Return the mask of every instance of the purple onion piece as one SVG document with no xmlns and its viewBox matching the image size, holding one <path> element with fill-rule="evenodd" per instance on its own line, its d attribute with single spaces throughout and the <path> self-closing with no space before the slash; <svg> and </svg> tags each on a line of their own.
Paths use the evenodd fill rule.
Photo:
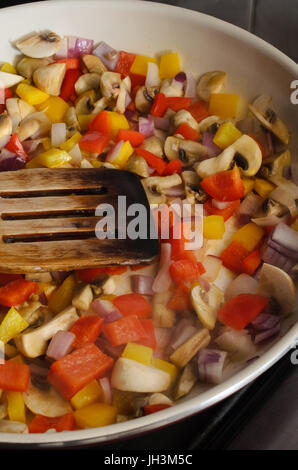
<svg viewBox="0 0 298 470">
<path fill-rule="evenodd" d="M 133 292 L 141 294 L 150 296 L 154 295 L 152 288 L 154 280 L 154 277 L 150 276 L 140 275 L 133 275 L 131 276 L 131 280 L 132 288 Z"/>
<path fill-rule="evenodd" d="M 289 250 L 289 256 L 294 256 L 298 260 L 298 232 L 282 222 L 275 226 L 274 230 L 271 232 L 270 239 L 281 247 L 285 249 Z"/>
<path fill-rule="evenodd" d="M 57 360 L 63 357 L 71 351 L 73 343 L 76 337 L 75 334 L 69 331 L 65 331 L 59 330 L 52 338 L 47 349 L 46 354 L 49 358 Z"/>
<path fill-rule="evenodd" d="M 289 273 L 295 265 L 297 263 L 296 260 L 290 259 L 272 248 L 265 244 L 262 248 L 261 251 L 261 259 L 266 263 L 274 265 L 279 268 L 284 270 L 285 272 Z"/>
<path fill-rule="evenodd" d="M 274 327 L 269 329 L 268 329 L 256 334 L 254 338 L 254 343 L 257 344 L 269 339 L 272 339 L 280 334 L 281 327 L 280 322 Z"/>
<path fill-rule="evenodd" d="M 44 292 L 43 292 L 41 293 L 40 293 L 38 297 L 39 301 L 42 305 L 46 305 L 48 304 L 48 300 Z"/>
<path fill-rule="evenodd" d="M 71 273 L 71 271 L 58 271 L 56 272 L 52 272 L 52 276 L 55 282 L 56 281 L 58 283 L 62 283 Z"/>
<path fill-rule="evenodd" d="M 123 317 L 120 312 L 116 309 L 107 314 L 104 318 L 104 323 L 106 324 L 111 323 L 120 319 Z"/>
<path fill-rule="evenodd" d="M 108 341 L 100 335 L 95 342 L 96 346 L 103 352 L 108 355 L 109 355 L 114 358 L 117 358 L 121 356 L 125 347 L 126 346 L 112 346 L 109 341 Z"/>
<path fill-rule="evenodd" d="M 208 153 L 208 157 L 215 157 L 219 155 L 222 151 L 213 141 L 214 135 L 208 132 L 204 132 L 202 138 L 202 144 L 205 148 L 206 147 Z"/>
<path fill-rule="evenodd" d="M 94 46 L 94 41 L 89 39 L 81 38 L 77 38 L 75 43 L 74 54 L 76 54 L 72 57 L 79 57 L 86 54 L 91 54 Z M 71 57 L 70 54 L 69 57 Z"/>
<path fill-rule="evenodd" d="M 250 323 L 254 330 L 258 331 L 262 331 L 274 328 L 275 327 L 279 324 L 280 324 L 280 318 L 274 315 L 264 313 L 260 313 L 254 320 L 254 321 Z"/>
<path fill-rule="evenodd" d="M 120 52 L 114 49 L 103 41 L 101 41 L 99 45 L 93 50 L 93 54 L 99 57 L 107 68 L 112 71 L 115 69 L 119 58 Z"/>
<path fill-rule="evenodd" d="M 186 76 L 185 72 L 179 72 L 175 77 L 174 79 L 179 82 L 183 83 L 185 82 L 187 77 Z"/>
<path fill-rule="evenodd" d="M 217 384 L 221 382 L 222 378 L 223 369 L 227 353 L 226 351 L 207 349 L 202 349 L 199 353 L 197 357 L 197 367 L 199 379 L 203 382 Z"/>
<path fill-rule="evenodd" d="M 1 150 L 0 157 L 0 171 L 15 171 L 21 169 L 25 167 L 26 161 L 22 157 L 11 152 L 4 148 L 4 149 Z"/>
</svg>

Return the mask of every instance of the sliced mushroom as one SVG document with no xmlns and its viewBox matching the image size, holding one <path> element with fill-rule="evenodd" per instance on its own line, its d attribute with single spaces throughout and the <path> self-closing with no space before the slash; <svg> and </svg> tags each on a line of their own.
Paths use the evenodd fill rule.
<svg viewBox="0 0 298 470">
<path fill-rule="evenodd" d="M 162 158 L 163 156 L 163 146 L 161 141 L 158 137 L 154 136 L 152 136 L 147 138 L 146 138 L 141 145 L 141 149 L 142 148 Z"/>
<path fill-rule="evenodd" d="M 82 56 L 82 60 L 87 69 L 89 73 L 95 73 L 99 75 L 100 75 L 108 70 L 99 57 L 96 56 L 91 54 L 86 55 Z"/>
<path fill-rule="evenodd" d="M 95 94 L 94 90 L 90 90 L 90 91 L 84 93 L 78 97 L 75 104 L 75 108 L 77 116 L 79 115 L 88 114 L 92 113 L 94 109 Z"/>
<path fill-rule="evenodd" d="M 164 94 L 167 97 L 178 97 L 183 95 L 183 88 L 181 87 L 175 86 L 172 79 L 164 79 L 161 84 L 160 88 L 160 92 Z"/>
<path fill-rule="evenodd" d="M 81 130 L 81 128 L 77 118 L 75 107 L 71 106 L 72 107 L 69 107 L 65 115 L 65 122 L 67 126 L 67 131 L 68 137 L 70 137 L 78 131 L 79 133 Z"/>
<path fill-rule="evenodd" d="M 262 161 L 262 154 L 258 144 L 254 139 L 247 135 L 243 134 L 243 135 L 216 157 L 210 158 L 206 160 L 199 162 L 196 168 L 197 174 L 202 178 L 204 178 L 218 172 L 228 170 L 232 168 L 233 164 L 237 164 L 241 171 L 246 176 L 253 176 L 259 171 Z"/>
<path fill-rule="evenodd" d="M 213 133 L 215 134 L 219 126 L 223 121 L 221 118 L 215 115 L 211 115 L 213 116 L 209 116 L 198 123 L 198 131 L 199 133 L 203 133 L 208 131 Z"/>
<path fill-rule="evenodd" d="M 105 97 L 103 97 L 101 98 L 93 104 L 94 108 L 92 112 L 93 114 L 97 114 L 104 110 L 105 109 L 109 106 L 109 100 Z"/>
<path fill-rule="evenodd" d="M 12 121 L 13 130 L 14 129 L 19 125 L 22 120 L 26 118 L 29 114 L 31 114 L 35 112 L 35 108 L 23 100 L 19 98 L 8 98 L 6 101 L 6 108 L 9 115 Z"/>
<path fill-rule="evenodd" d="M 102 73 L 100 77 L 100 87 L 103 97 L 116 99 L 118 96 L 120 92 L 121 75 L 122 74 L 108 71 L 103 73 Z"/>
<path fill-rule="evenodd" d="M 199 130 L 199 126 L 198 122 L 194 119 L 190 112 L 184 109 L 180 110 L 174 114 L 172 119 L 174 128 L 177 129 L 181 124 L 186 123 L 192 128 L 197 131 Z"/>
<path fill-rule="evenodd" d="M 204 326 L 209 329 L 214 329 L 217 317 L 217 312 L 224 298 L 224 292 L 212 283 L 208 291 L 204 290 L 200 285 L 195 285 L 191 290 L 191 301 L 194 309 L 199 319 Z"/>
<path fill-rule="evenodd" d="M 91 303 L 93 299 L 93 293 L 90 285 L 88 284 L 79 289 L 75 294 L 72 300 L 72 305 L 76 308 L 82 311 L 88 311 L 90 307 Z"/>
<path fill-rule="evenodd" d="M 20 306 L 18 310 L 20 314 L 26 322 L 30 325 L 36 324 L 43 315 L 42 312 L 43 308 L 42 304 L 38 301 L 29 301 L 31 302 L 27 305 L 21 307 Z"/>
<path fill-rule="evenodd" d="M 135 97 L 135 101 L 136 109 L 140 112 L 146 114 L 149 112 L 153 103 L 155 94 L 159 91 L 157 87 L 151 87 L 141 86 L 138 90 Z"/>
<path fill-rule="evenodd" d="M 209 101 L 211 93 L 219 93 L 223 88 L 225 83 L 226 77 L 226 73 L 222 71 L 212 71 L 208 72 L 201 76 L 197 85 L 197 89 L 196 89 L 198 97 L 205 101 Z"/>
<path fill-rule="evenodd" d="M 207 149 L 201 143 L 190 140 L 182 139 L 172 136 L 168 136 L 165 142 L 164 150 L 166 157 L 170 160 L 174 160 L 178 159 L 182 162 L 182 167 L 192 166 L 194 163 L 207 155 Z"/>
<path fill-rule="evenodd" d="M 78 78 L 78 79 L 75 84 L 75 91 L 78 95 L 82 95 L 82 94 L 91 90 L 98 90 L 100 86 L 100 75 L 96 73 L 87 73 L 82 75 Z"/>
<path fill-rule="evenodd" d="M 175 400 L 177 400 L 183 396 L 187 395 L 191 390 L 194 386 L 198 379 L 194 367 L 192 363 L 188 363 L 182 371 L 175 388 L 174 396 Z"/>
<path fill-rule="evenodd" d="M 111 384 L 114 389 L 125 391 L 131 391 L 141 393 L 146 393 L 161 392 L 167 390 L 171 383 L 171 378 L 168 373 L 154 367 L 148 366 L 136 361 L 122 357 L 116 361 L 116 362 L 113 368 L 111 379 Z"/>
<path fill-rule="evenodd" d="M 30 114 L 24 119 L 21 122 L 19 126 L 16 131 L 21 141 L 25 140 L 30 137 L 33 139 L 40 137 L 47 136 L 51 128 L 52 123 L 45 113 L 41 112 L 35 112 L 37 113 Z"/>
<path fill-rule="evenodd" d="M 61 416 L 65 414 L 71 410 L 69 402 L 64 399 L 53 387 L 49 387 L 49 390 L 44 391 L 36 387 L 30 382 L 29 383 L 27 390 L 23 393 L 23 397 L 25 404 L 29 410 L 33 413 L 41 415 L 48 417 L 52 417 Z"/>
<path fill-rule="evenodd" d="M 30 331 L 26 330 L 26 332 L 15 337 L 15 343 L 17 347 L 22 353 L 24 356 L 33 358 L 44 354 L 46 350 L 48 340 L 52 338 L 57 331 L 62 330 L 68 330 L 79 317 L 78 317 L 75 307 L 69 307 L 57 315 L 50 321 L 43 325 Z"/>
<path fill-rule="evenodd" d="M 52 61 L 51 59 L 47 58 L 36 59 L 28 57 L 23 57 L 18 63 L 16 67 L 19 74 L 26 78 L 30 79 L 35 71 L 36 70 L 42 67 L 49 65 Z"/>
<path fill-rule="evenodd" d="M 289 142 L 290 135 L 289 131 L 284 123 L 278 116 L 268 105 L 268 100 L 271 101 L 271 99 L 266 97 L 264 98 L 263 96 L 258 98 L 253 103 L 248 105 L 249 109 L 260 123 L 267 129 L 275 135 L 283 144 L 287 145 Z"/>
<path fill-rule="evenodd" d="M 61 88 L 66 71 L 66 67 L 65 63 L 55 63 L 36 69 L 33 74 L 33 80 L 36 86 L 41 90 L 51 95 L 55 96 L 59 96 Z"/>
<path fill-rule="evenodd" d="M 143 157 L 137 155 L 133 155 L 128 161 L 127 165 L 126 166 L 126 170 L 130 171 L 134 173 L 143 178 L 145 178 L 149 177 L 149 169 L 148 165 L 146 161 Z"/>
<path fill-rule="evenodd" d="M 0 419 L 0 432 L 3 433 L 18 433 L 16 434 L 23 433 L 27 433 L 29 432 L 28 427 L 25 423 L 22 423 L 18 421 L 7 420 L 5 419 Z"/>
<path fill-rule="evenodd" d="M 23 141 L 31 137 L 39 131 L 40 125 L 38 121 L 34 119 L 31 119 L 21 124 L 19 128 L 16 129 L 16 133 L 17 133 L 20 140 L 21 141 Z"/>
<path fill-rule="evenodd" d="M 211 339 L 208 329 L 204 328 L 196 333 L 192 336 L 184 343 L 180 346 L 172 353 L 170 357 L 170 361 L 174 363 L 177 367 L 181 368 L 185 366 L 197 353 L 201 349 L 207 347 Z"/>
<path fill-rule="evenodd" d="M 61 45 L 62 40 L 60 36 L 53 32 L 45 32 L 43 33 L 35 34 L 31 35 L 27 38 L 18 40 L 15 44 L 18 49 L 25 55 L 32 58 L 44 58 L 49 57 L 55 54 L 59 49 Z"/>
<path fill-rule="evenodd" d="M 296 201 L 298 197 L 298 187 L 295 188 L 297 188 L 294 193 L 294 194 L 290 191 L 285 188 L 283 188 L 279 186 L 279 187 L 275 188 L 270 194 L 270 199 L 282 205 L 287 207 L 292 217 L 296 217 L 298 213 L 298 210 Z"/>
<path fill-rule="evenodd" d="M 121 114 L 124 114 L 126 107 L 126 103 L 127 89 L 122 80 L 120 84 L 120 90 L 117 99 L 115 109 L 115 111 Z"/>
<path fill-rule="evenodd" d="M 18 84 L 19 83 L 24 80 L 24 77 L 21 76 L 16 74 L 0 71 L 0 82 L 1 88 L 9 88 Z"/>
<path fill-rule="evenodd" d="M 10 117 L 8 116 L 7 112 L 5 112 L 0 115 L 0 138 L 7 136 L 10 136 L 12 132 L 12 121 Z"/>
<path fill-rule="evenodd" d="M 283 177 L 284 170 L 291 164 L 291 154 L 288 149 L 277 156 L 274 156 L 266 159 L 262 165 L 259 172 L 260 176 L 265 177 L 263 178 L 269 179 L 276 176 L 279 177 Z"/>
<path fill-rule="evenodd" d="M 165 194 L 166 190 L 174 186 L 177 186 L 182 183 L 181 177 L 177 174 L 174 174 L 170 176 L 160 177 L 158 176 L 145 178 L 141 181 L 146 193 L 150 204 L 158 204 L 166 202 L 166 198 Z"/>
<path fill-rule="evenodd" d="M 280 313 L 285 316 L 289 314 L 294 307 L 295 301 L 295 286 L 293 281 L 289 275 L 284 271 L 276 266 L 265 263 L 264 262 L 261 269 L 259 283 L 257 292 L 258 294 L 267 296 L 275 299 L 278 304 L 280 308 Z"/>
<path fill-rule="evenodd" d="M 208 196 L 200 185 L 200 179 L 196 173 L 193 171 L 184 170 L 181 175 L 183 181 L 186 197 L 190 204 L 201 203 L 205 203 L 208 198 Z"/>
</svg>

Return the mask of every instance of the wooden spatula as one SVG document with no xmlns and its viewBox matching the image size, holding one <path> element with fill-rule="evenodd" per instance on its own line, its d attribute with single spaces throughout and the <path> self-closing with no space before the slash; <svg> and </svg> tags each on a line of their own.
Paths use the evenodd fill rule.
<svg viewBox="0 0 298 470">
<path fill-rule="evenodd" d="M 28 169 L 0 173 L 0 272 L 26 273 L 80 269 L 98 266 L 144 264 L 152 262 L 159 253 L 159 244 L 157 238 L 135 239 L 123 238 L 129 218 L 122 217 L 123 222 L 118 223 L 118 196 L 125 196 L 127 208 L 134 203 L 142 204 L 146 208 L 148 232 L 150 222 L 152 223 L 149 204 L 142 185 L 136 175 L 127 171 L 107 169 Z M 116 239 L 97 239 L 95 232 L 96 223 L 102 218 L 95 216 L 95 209 L 101 204 L 109 204 L 115 209 Z"/>
</svg>

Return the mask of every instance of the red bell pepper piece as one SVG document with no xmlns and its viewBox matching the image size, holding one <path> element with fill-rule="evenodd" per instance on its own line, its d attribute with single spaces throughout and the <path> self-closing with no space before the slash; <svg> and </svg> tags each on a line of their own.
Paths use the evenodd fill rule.
<svg viewBox="0 0 298 470">
<path fill-rule="evenodd" d="M 160 92 L 155 95 L 153 103 L 151 109 L 150 114 L 157 117 L 162 117 L 166 111 L 168 107 L 168 104 L 166 96 L 162 93 Z"/>
<path fill-rule="evenodd" d="M 13 94 L 10 88 L 5 88 L 4 91 L 4 96 L 5 102 L 9 97 L 10 99 L 13 95 Z M 3 113 L 6 108 L 6 104 L 0 104 L 0 114 Z"/>
<path fill-rule="evenodd" d="M 49 383 L 62 395 L 67 399 L 69 399 L 89 382 L 102 376 L 112 367 L 114 360 L 102 352 L 98 347 L 91 343 L 89 343 L 56 361 L 51 364 L 48 376 Z"/>
<path fill-rule="evenodd" d="M 220 201 L 234 201 L 240 199 L 244 196 L 245 189 L 241 178 L 239 169 L 236 165 L 233 169 L 234 170 L 222 171 L 205 178 L 201 181 L 201 185 L 204 190 L 213 198 Z"/>
<path fill-rule="evenodd" d="M 151 348 L 154 350 L 156 349 L 157 345 L 155 334 L 155 331 L 153 321 L 150 319 L 143 319 L 142 318 L 141 323 L 146 333 L 146 336 L 140 340 L 135 343 L 140 344 Z"/>
<path fill-rule="evenodd" d="M 133 271 L 137 271 L 144 268 L 148 267 L 148 265 L 133 265 L 132 267 L 131 265 L 131 270 Z"/>
<path fill-rule="evenodd" d="M 92 153 L 97 153 L 101 154 L 102 153 L 109 142 L 110 138 L 109 136 L 100 132 L 96 131 L 89 131 L 80 139 L 78 143 L 81 149 Z"/>
<path fill-rule="evenodd" d="M 164 241 L 171 244 L 171 260 L 176 261 L 182 259 L 187 259 L 195 262 L 197 261 L 193 251 L 185 249 L 185 244 L 190 242 L 187 237 L 189 229 L 189 224 L 182 222 L 180 229 L 181 236 L 178 238 L 173 238 L 173 234 L 169 239 Z M 175 225 L 172 229 L 173 233 L 177 230 Z"/>
<path fill-rule="evenodd" d="M 197 122 L 199 122 L 209 116 L 209 113 L 208 108 L 205 102 L 203 101 L 197 101 L 189 106 L 188 110 L 192 115 Z"/>
<path fill-rule="evenodd" d="M 203 265 L 199 262 L 195 262 L 187 259 L 182 259 L 175 261 L 171 264 L 169 269 L 170 275 L 173 281 L 178 285 L 182 283 L 191 284 L 198 280 L 201 274 L 205 272 Z"/>
<path fill-rule="evenodd" d="M 144 134 L 134 130 L 128 130 L 120 129 L 117 134 L 116 138 L 116 142 L 123 141 L 129 141 L 132 146 L 132 147 L 136 147 L 140 146 L 143 142 L 145 138 Z"/>
<path fill-rule="evenodd" d="M 183 136 L 184 138 L 188 140 L 192 140 L 196 141 L 199 140 L 200 136 L 201 136 L 199 132 L 198 132 L 185 122 L 186 123 L 183 123 L 176 129 L 175 134 L 179 134 Z"/>
<path fill-rule="evenodd" d="M 144 158 L 149 166 L 155 169 L 158 174 L 158 175 L 162 175 L 165 170 L 167 166 L 167 163 L 160 157 L 142 148 L 136 148 L 135 151 L 136 153 Z"/>
<path fill-rule="evenodd" d="M 152 308 L 151 305 L 145 297 L 140 294 L 136 293 L 131 293 L 115 297 L 113 300 L 113 305 L 119 310 L 122 315 L 127 316 L 132 313 L 140 318 L 145 318 L 150 316 Z"/>
<path fill-rule="evenodd" d="M 95 118 L 90 122 L 88 126 L 88 130 L 93 131 L 97 131 L 110 137 L 112 133 L 112 131 L 110 123 L 110 117 L 108 112 L 104 110 L 95 116 Z"/>
<path fill-rule="evenodd" d="M 6 306 L 8 307 L 21 305 L 28 300 L 30 296 L 38 291 L 38 284 L 35 282 L 23 279 L 18 279 L 8 283 L 4 286 L 0 287 L 0 305 Z"/>
<path fill-rule="evenodd" d="M 237 330 L 240 330 L 244 328 L 250 323 L 262 312 L 269 302 L 269 298 L 258 295 L 250 294 L 241 294 L 235 297 L 234 297 L 227 302 L 219 309 L 218 316 L 219 321 L 226 325 L 231 327 Z"/>
<path fill-rule="evenodd" d="M 0 389 L 12 391 L 25 392 L 27 389 L 30 379 L 30 369 L 28 365 L 20 363 L 12 362 L 5 362 L 4 364 L 0 364 Z"/>
<path fill-rule="evenodd" d="M 171 109 L 176 112 L 182 109 L 188 109 L 191 103 L 191 98 L 183 97 L 168 97 L 166 98 L 167 102 L 167 107 Z"/>
<path fill-rule="evenodd" d="M 117 346 L 126 344 L 129 342 L 134 342 L 138 341 L 147 336 L 144 328 L 138 316 L 136 315 L 128 315 L 120 319 L 108 324 L 103 325 L 103 331 L 105 335 L 113 346 Z M 131 308 L 131 313 L 133 312 L 133 308 Z"/>
<path fill-rule="evenodd" d="M 44 433 L 50 429 L 54 429 L 58 432 L 74 430 L 76 426 L 74 417 L 72 412 L 69 412 L 61 416 L 55 417 L 48 417 L 41 415 L 36 415 L 31 422 L 29 426 L 29 433 Z"/>
<path fill-rule="evenodd" d="M 131 73 L 129 73 L 129 76 L 131 80 L 131 85 L 132 89 L 136 87 L 137 86 L 141 86 L 145 85 L 146 78 L 147 77 L 142 75 Z"/>
<path fill-rule="evenodd" d="M 240 243 L 238 241 L 234 241 L 222 252 L 220 257 L 225 267 L 235 272 L 240 273 L 242 272 L 242 264 L 244 259 L 249 255 L 249 251 Z"/>
<path fill-rule="evenodd" d="M 0 286 L 3 286 L 9 283 L 9 282 L 21 279 L 23 279 L 22 275 L 20 274 L 14 274 L 4 273 L 0 273 Z"/>
<path fill-rule="evenodd" d="M 212 200 L 210 199 L 205 202 L 204 204 L 204 209 L 206 209 L 210 215 L 219 215 L 223 217 L 225 221 L 229 219 L 233 214 L 236 210 L 240 204 L 240 199 L 233 201 L 229 206 L 224 209 L 219 209 L 213 206 L 212 204 Z"/>
<path fill-rule="evenodd" d="M 167 164 L 165 169 L 163 173 L 163 176 L 166 176 L 171 175 L 176 173 L 181 174 L 182 170 L 182 165 L 180 160 L 173 160 L 168 163 Z"/>
<path fill-rule="evenodd" d="M 261 250 L 257 249 L 251 253 L 243 259 L 242 264 L 242 272 L 247 274 L 249 275 L 253 275 L 261 263 L 260 251 Z"/>
<path fill-rule="evenodd" d="M 79 69 L 80 69 L 80 59 L 78 58 L 67 58 L 63 59 L 60 59 L 55 61 L 54 63 L 65 63 L 66 67 L 66 71 L 70 70 Z"/>
<path fill-rule="evenodd" d="M 76 97 L 75 88 L 75 84 L 77 80 L 80 76 L 82 72 L 78 69 L 70 69 L 66 71 L 64 79 L 62 84 L 60 93 L 60 97 L 67 102 L 72 100 L 73 102 Z"/>
<path fill-rule="evenodd" d="M 136 56 L 136 54 L 125 52 L 127 51 L 120 51 L 120 53 L 119 58 L 114 71 L 117 73 L 121 73 L 122 77 L 129 75 L 130 70 Z"/>
<path fill-rule="evenodd" d="M 184 283 L 180 283 L 175 291 L 173 295 L 169 301 L 167 305 L 168 308 L 180 311 L 184 311 L 188 310 L 192 308 L 190 297 L 189 289 Z"/>
<path fill-rule="evenodd" d="M 127 266 L 112 266 L 104 268 L 104 272 L 109 275 L 120 275 L 126 272 L 127 270 Z"/>
<path fill-rule="evenodd" d="M 144 408 L 144 415 L 148 415 L 154 413 L 168 408 L 172 406 L 173 405 L 167 404 L 155 404 L 151 405 L 145 405 Z"/>
<path fill-rule="evenodd" d="M 98 337 L 102 328 L 104 322 L 103 318 L 97 315 L 86 315 L 80 317 L 72 326 L 70 330 L 76 337 L 72 346 L 76 349 L 81 347 L 88 343 L 94 343 Z"/>
<path fill-rule="evenodd" d="M 6 149 L 17 155 L 18 155 L 24 159 L 25 161 L 29 161 L 29 158 L 26 152 L 25 151 L 23 146 L 17 134 L 15 133 L 13 133 L 9 141 L 6 146 Z"/>
<path fill-rule="evenodd" d="M 97 278 L 100 274 L 105 274 L 104 272 L 104 268 L 89 268 L 85 269 L 77 270 L 76 272 L 80 280 L 81 280 L 87 283 L 91 282 Z"/>
</svg>

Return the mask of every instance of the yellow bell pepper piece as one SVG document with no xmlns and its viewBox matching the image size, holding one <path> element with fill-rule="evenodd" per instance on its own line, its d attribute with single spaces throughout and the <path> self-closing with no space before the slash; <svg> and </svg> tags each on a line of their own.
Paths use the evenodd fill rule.
<svg viewBox="0 0 298 470">
<path fill-rule="evenodd" d="M 130 73 L 135 74 L 146 76 L 147 72 L 148 64 L 150 62 L 156 63 L 156 59 L 151 57 L 139 55 L 138 54 L 135 58 L 130 70 Z"/>
<path fill-rule="evenodd" d="M 217 215 L 209 215 L 211 216 L 204 217 L 203 220 L 203 234 L 205 238 L 210 239 L 222 239 L 223 235 L 225 231 L 225 227 L 224 220 L 223 216 Z"/>
<path fill-rule="evenodd" d="M 254 189 L 255 180 L 250 178 L 242 178 L 242 182 L 244 186 L 245 190 L 244 195 L 245 196 Z"/>
<path fill-rule="evenodd" d="M 0 70 L 3 72 L 14 74 L 16 74 L 16 70 L 14 66 L 12 64 L 8 63 L 4 63 L 1 68 Z"/>
<path fill-rule="evenodd" d="M 175 381 L 177 376 L 178 371 L 177 367 L 173 364 L 167 361 L 162 360 L 157 358 L 153 358 L 152 361 L 152 366 L 165 372 L 166 372 L 170 375 L 172 385 Z"/>
<path fill-rule="evenodd" d="M 104 162 L 94 159 L 91 159 L 90 162 L 94 168 L 100 168 L 104 163 Z"/>
<path fill-rule="evenodd" d="M 49 137 L 45 137 L 43 138 L 42 139 L 42 144 L 44 148 L 44 150 L 49 150 L 52 148 L 51 139 Z"/>
<path fill-rule="evenodd" d="M 96 114 L 81 114 L 83 115 L 78 115 L 78 121 L 82 132 L 83 132 L 87 131 L 89 123 L 94 119 L 95 115 Z"/>
<path fill-rule="evenodd" d="M 53 168 L 57 168 L 62 166 L 66 163 L 70 162 L 72 159 L 68 153 L 63 150 L 55 148 L 51 148 L 45 152 L 41 153 L 35 157 L 26 164 L 26 168 L 35 168 L 42 167 Z"/>
<path fill-rule="evenodd" d="M 110 120 L 110 124 L 112 132 L 113 137 L 117 134 L 120 129 L 129 129 L 130 127 L 128 122 L 125 116 L 122 114 L 116 112 L 110 111 L 108 111 Z"/>
<path fill-rule="evenodd" d="M 162 55 L 160 61 L 159 70 L 160 78 L 163 79 L 170 78 L 174 78 L 181 70 L 181 65 L 179 56 L 177 52 L 173 52 L 171 53 L 167 53 Z"/>
<path fill-rule="evenodd" d="M 101 403 L 94 403 L 92 404 L 74 411 L 74 417 L 77 425 L 81 428 L 100 427 L 108 425 L 115 423 L 117 412 L 117 408 L 113 406 L 107 404 Z"/>
<path fill-rule="evenodd" d="M 298 219 L 294 220 L 296 221 L 291 225 L 291 228 L 297 231 L 298 231 Z"/>
<path fill-rule="evenodd" d="M 16 90 L 16 94 L 30 105 L 34 106 L 42 103 L 46 101 L 49 97 L 49 95 L 35 87 L 22 82 L 17 86 Z"/>
<path fill-rule="evenodd" d="M 9 362 L 14 362 L 19 364 L 23 364 L 24 362 L 24 361 L 23 357 L 19 354 L 15 356 L 14 357 L 9 359 Z"/>
<path fill-rule="evenodd" d="M 20 392 L 11 391 L 7 391 L 6 394 L 8 406 L 7 408 L 8 416 L 11 421 L 16 421 L 24 423 L 26 422 L 26 416 L 25 405 L 23 397 L 23 394 Z"/>
<path fill-rule="evenodd" d="M 222 149 L 224 149 L 228 147 L 233 144 L 236 140 L 242 136 L 242 133 L 235 127 L 233 123 L 228 121 L 228 122 L 223 123 L 218 129 L 214 137 L 213 141 L 216 145 Z"/>
<path fill-rule="evenodd" d="M 225 118 L 235 118 L 237 114 L 238 107 L 239 101 L 239 95 L 235 94 L 217 93 L 213 93 L 215 94 L 211 94 L 209 104 L 209 113 L 212 115 L 216 115 Z"/>
<path fill-rule="evenodd" d="M 63 282 L 52 294 L 49 299 L 48 306 L 51 311 L 55 313 L 58 313 L 65 309 L 69 305 L 70 305 L 74 294 L 76 283 L 75 275 L 72 274 L 66 278 Z"/>
<path fill-rule="evenodd" d="M 61 98 L 57 96 L 51 96 L 49 97 L 36 107 L 38 111 L 43 111 L 52 122 L 53 123 L 58 123 L 62 122 L 67 111 L 69 107 L 69 105 Z"/>
<path fill-rule="evenodd" d="M 153 352 L 152 348 L 134 343 L 127 343 L 127 344 L 121 356 L 141 363 L 146 365 L 150 365 L 152 362 Z"/>
<path fill-rule="evenodd" d="M 261 197 L 266 199 L 269 195 L 275 188 L 276 186 L 268 181 L 264 180 L 266 179 L 256 178 L 254 185 L 254 191 L 261 196 Z"/>
<path fill-rule="evenodd" d="M 101 388 L 99 384 L 96 380 L 93 380 L 80 390 L 72 397 L 70 401 L 72 406 L 76 409 L 79 409 L 92 404 L 99 400 L 102 396 L 102 392 Z"/>
<path fill-rule="evenodd" d="M 78 142 L 81 138 L 83 136 L 79 133 L 81 132 L 77 132 L 72 136 L 65 142 L 60 146 L 61 149 L 67 151 L 65 152 L 70 152 L 73 148 Z"/>
<path fill-rule="evenodd" d="M 116 166 L 118 168 L 122 169 L 125 167 L 128 160 L 132 154 L 133 154 L 134 150 L 129 141 L 125 141 L 121 147 L 118 154 L 110 158 L 108 156 L 107 161 L 109 162 Z"/>
<path fill-rule="evenodd" d="M 263 229 L 254 223 L 250 222 L 242 227 L 233 235 L 232 240 L 237 241 L 243 245 L 248 251 L 253 251 L 263 237 L 265 233 Z"/>
<path fill-rule="evenodd" d="M 11 307 L 5 316 L 0 326 L 0 340 L 4 342 L 5 344 L 29 326 L 29 325 L 14 307 Z"/>
</svg>

